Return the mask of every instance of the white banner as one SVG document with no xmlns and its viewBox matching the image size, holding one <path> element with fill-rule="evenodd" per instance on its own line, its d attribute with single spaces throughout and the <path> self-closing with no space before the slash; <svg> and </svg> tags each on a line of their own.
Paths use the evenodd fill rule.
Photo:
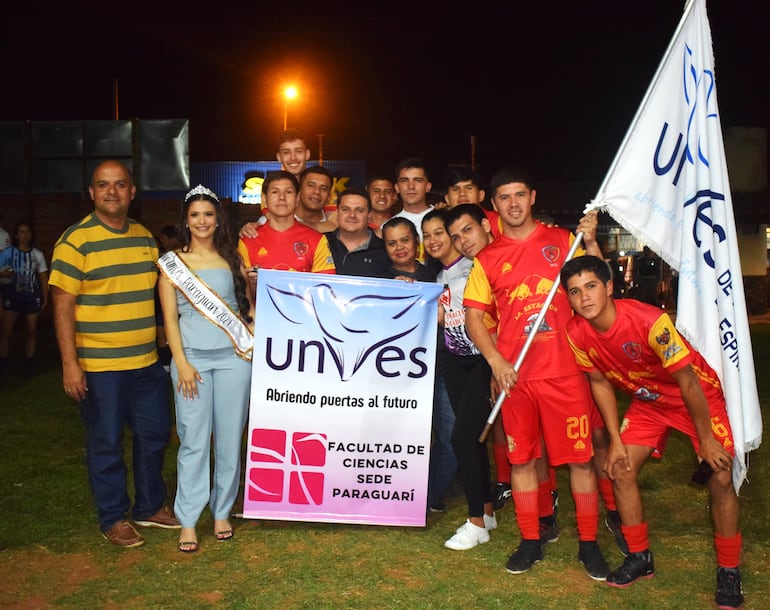
<svg viewBox="0 0 770 610">
<path fill-rule="evenodd" d="M 718 373 L 727 399 L 728 413 L 736 445 L 733 477 L 738 491 L 747 473 L 746 453 L 761 445 L 762 426 L 734 219 L 717 101 L 711 37 L 704 0 L 691 0 L 656 74 L 593 205 L 605 207 L 618 222 L 657 253 L 680 274 L 675 325 Z"/>
<path fill-rule="evenodd" d="M 277 271 L 260 270 L 258 278 L 252 384 L 245 479 L 244 517 L 251 518 L 419 526 L 425 526 L 437 329 L 437 300 L 443 288 L 437 284 Z"/>
</svg>

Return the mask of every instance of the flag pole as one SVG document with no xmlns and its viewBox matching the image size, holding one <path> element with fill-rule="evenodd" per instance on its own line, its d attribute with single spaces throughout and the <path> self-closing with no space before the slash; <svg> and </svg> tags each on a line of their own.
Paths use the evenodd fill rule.
<svg viewBox="0 0 770 610">
<path fill-rule="evenodd" d="M 560 276 L 561 270 L 560 270 L 533 325 L 525 343 L 522 348 L 513 366 L 514 372 L 518 372 L 531 345 L 551 304 L 559 287 Z M 498 415 L 506 396 L 506 391 L 501 391 L 498 396 L 486 421 L 486 424 L 479 438 L 479 442 L 484 443 Z M 583 239 L 583 233 L 579 231 L 565 258 L 565 263 L 573 258 Z"/>
</svg>

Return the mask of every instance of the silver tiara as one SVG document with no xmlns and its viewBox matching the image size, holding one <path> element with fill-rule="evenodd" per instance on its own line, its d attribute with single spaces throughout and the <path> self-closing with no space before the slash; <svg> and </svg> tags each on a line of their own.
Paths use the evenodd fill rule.
<svg viewBox="0 0 770 610">
<path fill-rule="evenodd" d="M 219 198 L 212 190 L 200 184 L 194 188 L 187 193 L 184 200 L 185 202 L 189 201 L 193 197 L 199 195 L 203 195 L 211 198 L 219 204 Z"/>
</svg>

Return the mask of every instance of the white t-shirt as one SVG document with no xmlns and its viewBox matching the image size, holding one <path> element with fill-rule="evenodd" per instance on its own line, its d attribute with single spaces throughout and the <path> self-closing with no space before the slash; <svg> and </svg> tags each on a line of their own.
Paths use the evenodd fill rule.
<svg viewBox="0 0 770 610">
<path fill-rule="evenodd" d="M 444 337 L 446 346 L 449 351 L 457 355 L 476 355 L 480 353 L 467 334 L 465 323 L 465 315 L 466 309 L 463 305 L 464 290 L 473 261 L 465 257 L 460 257 L 447 267 L 443 267 L 437 276 L 436 282 L 443 284 L 445 288 L 439 303 L 444 309 Z"/>
<path fill-rule="evenodd" d="M 393 216 L 396 217 L 401 217 L 405 218 L 409 220 L 413 223 L 416 229 L 421 243 L 422 241 L 422 230 L 421 223 L 424 216 L 434 208 L 430 205 L 428 208 L 420 212 L 414 213 L 403 210 Z"/>
</svg>

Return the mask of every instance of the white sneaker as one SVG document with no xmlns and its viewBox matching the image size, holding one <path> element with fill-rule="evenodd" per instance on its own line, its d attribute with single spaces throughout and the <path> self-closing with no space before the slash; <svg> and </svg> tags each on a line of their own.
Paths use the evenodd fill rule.
<svg viewBox="0 0 770 610">
<path fill-rule="evenodd" d="M 480 527 L 475 525 L 468 520 L 463 526 L 461 526 L 453 536 L 445 542 L 445 547 L 454 550 L 466 550 L 474 547 L 481 543 L 487 543 L 490 539 L 489 533 L 486 527 Z"/>
<path fill-rule="evenodd" d="M 494 514 L 490 516 L 485 514 L 483 516 L 485 527 L 487 531 L 491 531 L 497 528 L 497 524 L 496 515 Z M 462 531 L 466 524 L 464 524 L 456 529 L 457 534 Z"/>
</svg>

